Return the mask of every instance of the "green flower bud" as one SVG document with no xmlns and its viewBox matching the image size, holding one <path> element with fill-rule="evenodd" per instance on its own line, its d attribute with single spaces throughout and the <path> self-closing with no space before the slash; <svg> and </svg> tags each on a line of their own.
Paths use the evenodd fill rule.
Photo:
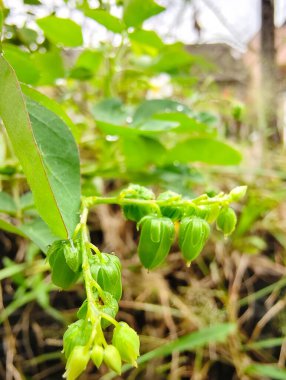
<svg viewBox="0 0 286 380">
<path fill-rule="evenodd" d="M 81 272 L 78 269 L 76 272 L 72 269 L 79 268 L 80 262 L 71 269 L 71 259 L 69 262 L 69 266 L 65 256 L 68 256 L 71 249 L 71 242 L 68 240 L 58 240 L 53 243 L 49 248 L 47 254 L 48 260 L 51 267 L 52 275 L 52 282 L 56 285 L 63 289 L 67 289 L 73 285 L 77 280 Z"/>
<path fill-rule="evenodd" d="M 154 213 L 154 208 L 149 205 L 143 205 L 129 204 L 122 207 L 124 215 L 126 219 L 138 222 L 145 216 Z M 127 189 L 122 191 L 120 195 L 123 199 L 134 199 L 151 200 L 155 199 L 154 193 L 150 190 L 142 186 L 136 185 L 130 185 Z"/>
<path fill-rule="evenodd" d="M 113 334 L 112 343 L 118 350 L 123 361 L 133 365 L 133 366 L 137 367 L 136 360 L 140 354 L 139 350 L 140 348 L 140 342 L 138 334 L 126 323 L 120 322 L 115 328 Z"/>
<path fill-rule="evenodd" d="M 237 218 L 236 214 L 232 208 L 226 208 L 222 209 L 216 221 L 217 229 L 223 232 L 225 236 L 229 236 L 234 230 L 237 222 Z"/>
<path fill-rule="evenodd" d="M 247 186 L 238 186 L 240 187 L 235 187 L 229 194 L 232 201 L 238 201 L 244 197 L 246 193 L 247 189 Z"/>
<path fill-rule="evenodd" d="M 174 206 L 170 205 L 168 206 L 160 206 L 160 209 L 163 216 L 171 219 L 174 221 L 180 220 L 182 218 L 184 210 L 181 206 Z M 181 195 L 171 191 L 167 191 L 165 192 L 160 194 L 157 198 L 157 200 L 170 200 L 177 201 L 181 199 Z"/>
<path fill-rule="evenodd" d="M 91 352 L 91 359 L 97 368 L 99 368 L 103 361 L 104 353 L 104 351 L 103 347 L 97 344 L 93 347 L 93 348 Z"/>
<path fill-rule="evenodd" d="M 217 218 L 219 214 L 220 210 L 220 208 L 218 204 L 214 204 L 210 205 L 206 205 L 198 206 L 196 214 L 199 217 L 206 220 L 209 224 L 210 223 L 214 222 Z"/>
<path fill-rule="evenodd" d="M 86 320 L 82 319 L 79 320 L 71 324 L 66 331 L 63 337 L 63 350 L 65 354 L 66 358 L 68 358 L 73 350 L 76 346 L 85 346 L 88 342 L 90 338 L 92 331 L 92 324 Z"/>
<path fill-rule="evenodd" d="M 88 348 L 86 347 L 80 346 L 76 346 L 71 353 L 67 362 L 66 367 L 66 371 L 64 375 L 64 377 L 68 380 L 76 380 L 81 373 L 85 370 L 90 358 L 90 353 Z"/>
<path fill-rule="evenodd" d="M 120 375 L 121 373 L 121 366 L 122 368 L 121 358 L 120 354 L 116 347 L 115 347 L 112 345 L 107 345 L 104 350 L 104 354 L 103 359 L 104 363 L 112 370 L 116 372 L 116 373 Z"/>
<path fill-rule="evenodd" d="M 152 269 L 162 264 L 169 252 L 175 235 L 175 231 L 173 222 L 167 218 L 160 218 L 152 216 L 147 216 L 139 223 L 142 227 L 141 232 L 138 248 L 138 252 L 140 260 L 144 267 L 148 269 Z"/>
<path fill-rule="evenodd" d="M 111 254 L 105 253 L 100 254 L 102 255 L 94 255 L 90 261 L 91 267 L 91 272 L 93 277 L 98 283 L 104 291 L 108 292 L 118 301 L 120 300 L 122 293 L 121 270 L 121 265 L 120 261 L 117 256 Z"/>
<path fill-rule="evenodd" d="M 181 249 L 183 256 L 189 265 L 199 254 L 200 254 L 208 238 L 210 233 L 210 229 L 209 225 L 205 220 L 195 216 L 190 217 L 185 217 L 181 222 L 179 232 L 179 245 Z"/>
</svg>

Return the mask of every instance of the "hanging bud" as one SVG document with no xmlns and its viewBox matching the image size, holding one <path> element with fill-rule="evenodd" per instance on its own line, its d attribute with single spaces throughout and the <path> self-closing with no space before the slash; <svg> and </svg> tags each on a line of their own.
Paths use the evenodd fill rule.
<svg viewBox="0 0 286 380">
<path fill-rule="evenodd" d="M 77 280 L 80 274 L 80 270 L 75 271 L 71 269 L 66 260 L 67 251 L 70 249 L 70 240 L 58 240 L 53 243 L 48 250 L 47 255 L 49 263 L 51 267 L 52 275 L 52 282 L 56 285 L 63 289 L 67 289 L 74 284 Z"/>
<path fill-rule="evenodd" d="M 162 216 L 167 217 L 173 220 L 173 221 L 177 221 L 181 219 L 183 215 L 183 210 L 182 206 L 169 205 L 167 206 L 160 206 L 160 211 L 161 209 Z M 171 191 L 167 191 L 165 192 L 160 194 L 157 198 L 157 200 L 162 201 L 169 200 L 178 201 L 181 199 L 181 195 Z"/>
<path fill-rule="evenodd" d="M 199 255 L 203 248 L 208 238 L 210 233 L 210 229 L 209 225 L 205 220 L 195 216 L 191 217 L 187 217 L 183 219 L 180 225 L 179 234 L 179 245 L 181 249 L 183 256 L 189 265 L 198 255 Z"/>
<path fill-rule="evenodd" d="M 103 361 L 104 354 L 104 350 L 103 347 L 97 344 L 93 347 L 93 348 L 91 352 L 91 359 L 96 367 L 99 368 Z"/>
<path fill-rule="evenodd" d="M 131 204 L 127 204 L 122 207 L 125 218 L 129 220 L 138 222 L 145 216 L 154 213 L 154 209 L 152 206 L 148 205 Z M 124 199 L 132 199 L 151 200 L 155 199 L 154 193 L 150 190 L 142 186 L 136 185 L 130 185 L 127 189 L 123 190 L 120 195 Z"/>
<path fill-rule="evenodd" d="M 237 218 L 236 214 L 232 208 L 226 208 L 222 209 L 216 221 L 217 229 L 223 232 L 225 236 L 229 236 L 234 230 L 237 222 Z"/>
<path fill-rule="evenodd" d="M 121 265 L 120 261 L 116 255 L 105 253 L 101 253 L 101 255 L 96 255 L 92 257 L 90 261 L 91 267 L 91 272 L 93 277 L 104 291 L 108 292 L 118 301 L 120 300 L 122 293 L 121 270 Z"/>
<path fill-rule="evenodd" d="M 77 321 L 68 326 L 68 328 L 64 334 L 63 339 L 63 350 L 67 359 L 70 355 L 73 350 L 76 346 L 85 346 L 88 342 L 90 338 L 92 331 L 92 325 L 89 321 L 82 319 L 81 319 Z"/>
<path fill-rule="evenodd" d="M 103 359 L 104 363 L 112 370 L 116 372 L 116 373 L 120 375 L 121 373 L 121 366 L 122 368 L 121 358 L 120 354 L 116 347 L 115 347 L 112 345 L 107 345 L 104 350 L 104 354 Z"/>
<path fill-rule="evenodd" d="M 113 332 L 112 344 L 117 348 L 123 361 L 133 365 L 133 366 L 137 367 L 136 361 L 140 353 L 139 351 L 140 347 L 140 342 L 139 337 L 135 330 L 132 329 L 128 324 L 123 322 L 119 322 L 115 328 Z"/>
<path fill-rule="evenodd" d="M 173 222 L 168 218 L 160 218 L 152 216 L 147 216 L 139 223 L 142 227 L 141 232 L 138 248 L 138 252 L 140 260 L 144 267 L 148 269 L 152 269 L 162 264 L 169 252 L 175 235 L 175 231 Z"/>
<path fill-rule="evenodd" d="M 238 201 L 244 197 L 246 193 L 247 189 L 247 186 L 237 186 L 239 187 L 235 187 L 229 194 L 231 201 Z"/>
<path fill-rule="evenodd" d="M 71 353 L 67 362 L 66 367 L 66 371 L 63 377 L 67 379 L 68 380 L 76 380 L 81 373 L 85 370 L 90 358 L 90 353 L 88 348 L 86 347 L 80 346 L 76 346 Z"/>
<path fill-rule="evenodd" d="M 208 223 L 210 223 L 214 222 L 217 218 L 219 214 L 220 210 L 220 208 L 218 204 L 214 204 L 210 205 L 204 205 L 198 206 L 196 214 L 199 218 L 205 219 Z"/>
</svg>

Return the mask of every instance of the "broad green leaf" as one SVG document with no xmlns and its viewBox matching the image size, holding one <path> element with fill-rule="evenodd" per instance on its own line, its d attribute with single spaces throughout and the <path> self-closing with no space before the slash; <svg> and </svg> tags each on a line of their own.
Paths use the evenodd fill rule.
<svg viewBox="0 0 286 380">
<path fill-rule="evenodd" d="M 174 131 L 177 133 L 182 133 L 194 135 L 205 136 L 216 136 L 217 132 L 214 128 L 207 125 L 181 112 L 172 112 L 168 113 L 158 114 L 154 115 L 155 120 L 163 120 L 171 122 L 177 122 L 180 126 Z"/>
<path fill-rule="evenodd" d="M 245 373 L 249 375 L 254 376 L 258 379 L 261 379 L 262 377 L 266 377 L 272 380 L 286 380 L 286 370 L 278 367 L 279 366 L 274 365 L 260 364 L 252 364 L 246 368 Z"/>
<path fill-rule="evenodd" d="M 19 226 L 16 226 L 10 222 L 9 222 L 1 217 L 0 220 L 0 230 L 3 230 L 7 232 L 19 235 L 19 236 L 26 237 L 25 233 L 21 230 Z"/>
<path fill-rule="evenodd" d="M 9 194 L 2 191 L 0 193 L 0 212 L 6 213 L 9 214 L 16 214 L 17 210 L 17 208 L 15 202 L 11 196 Z"/>
<path fill-rule="evenodd" d="M 209 344 L 222 342 L 225 341 L 228 336 L 234 332 L 236 328 L 235 324 L 226 323 L 224 324 L 219 324 L 208 327 L 202 328 L 201 330 L 187 335 L 170 342 L 139 357 L 137 361 L 139 366 L 156 358 L 163 357 L 170 355 L 174 352 L 192 351 L 202 347 Z M 102 380 L 110 380 L 116 377 L 117 375 L 113 373 L 109 373 L 102 378 Z M 124 365 L 122 368 L 122 373 L 123 373 L 132 368 L 130 365 Z"/>
<path fill-rule="evenodd" d="M 53 43 L 68 47 L 75 47 L 83 45 L 83 39 L 81 27 L 76 23 L 72 20 L 64 18 L 61 18 L 51 15 L 37 20 L 37 23 L 44 33 L 47 38 Z"/>
<path fill-rule="evenodd" d="M 132 32 L 129 34 L 129 38 L 133 45 L 135 44 L 135 52 L 137 50 L 136 46 L 140 46 L 142 51 L 151 54 L 156 53 L 156 52 L 164 47 L 164 44 L 162 40 L 158 35 L 156 32 L 150 30 L 146 30 L 140 29 L 142 30 L 136 30 Z"/>
<path fill-rule="evenodd" d="M 137 27 L 141 25 L 145 20 L 160 13 L 166 9 L 152 0 L 125 0 L 124 2 L 123 19 L 125 23 L 128 27 Z"/>
<path fill-rule="evenodd" d="M 24 0 L 24 4 L 31 5 L 40 5 L 42 4 L 41 1 L 37 0 Z"/>
<path fill-rule="evenodd" d="M 33 88 L 22 84 L 21 88 L 24 94 L 35 101 L 54 113 L 62 119 L 67 126 L 68 126 L 76 140 L 77 140 L 79 133 L 78 129 L 70 118 L 66 113 L 59 103 L 53 99 L 48 97 L 42 93 L 34 89 Z"/>
<path fill-rule="evenodd" d="M 59 239 L 59 237 L 52 232 L 46 224 L 41 218 L 38 218 L 34 220 L 21 225 L 19 228 L 23 234 L 36 244 L 42 251 L 42 252 L 46 253 L 48 249 L 48 246 L 54 242 L 54 241 Z"/>
<path fill-rule="evenodd" d="M 84 11 L 84 14 L 88 17 L 94 20 L 105 27 L 107 29 L 115 33 L 121 33 L 126 27 L 122 21 L 118 18 L 112 15 L 108 12 L 102 9 L 88 9 Z"/>
<path fill-rule="evenodd" d="M 36 142 L 43 161 L 43 165 L 50 185 L 66 229 L 70 236 L 79 221 L 80 193 L 80 179 L 79 156 L 77 147 L 71 133 L 62 120 L 53 113 L 31 99 L 27 98 L 26 102 Z"/>
<path fill-rule="evenodd" d="M 35 30 L 25 27 L 17 29 L 17 34 L 19 38 L 23 43 L 24 45 L 29 46 L 33 43 L 37 43 L 38 34 Z"/>
<path fill-rule="evenodd" d="M 103 52 L 94 50 L 84 50 L 79 56 L 76 62 L 69 75 L 72 78 L 83 80 L 92 78 L 93 75 L 98 71 L 102 64 L 104 59 L 104 56 Z"/>
<path fill-rule="evenodd" d="M 3 49 L 6 59 L 16 72 L 17 76 L 21 82 L 29 84 L 35 84 L 39 81 L 40 77 L 40 73 L 32 61 L 30 54 L 13 45 L 7 44 L 3 44 Z"/>
<path fill-rule="evenodd" d="M 16 154 L 22 166 L 34 196 L 35 203 L 40 215 L 56 235 L 64 239 L 72 233 L 78 221 L 78 214 L 80 203 L 80 191 L 79 158 L 77 148 L 70 132 L 63 122 L 53 113 L 32 100 L 28 100 L 28 109 L 31 117 L 30 121 L 19 83 L 13 70 L 4 58 L 0 54 L 0 92 L 2 96 L 0 100 L 0 114 Z"/>
<path fill-rule="evenodd" d="M 106 99 L 98 103 L 94 106 L 91 111 L 96 121 L 100 121 L 114 125 L 120 125 L 125 124 L 128 117 L 130 113 L 126 110 L 123 104 L 120 99 L 114 98 Z"/>
<path fill-rule="evenodd" d="M 37 84 L 39 85 L 47 85 L 54 84 L 58 78 L 65 78 L 65 73 L 62 56 L 59 49 L 54 49 L 45 53 L 36 52 L 31 55 L 31 59 L 36 69 L 39 71 L 40 75 L 39 80 Z"/>
<path fill-rule="evenodd" d="M 241 162 L 242 157 L 239 151 L 228 144 L 222 141 L 210 138 L 192 138 L 188 140 L 177 144 L 174 148 L 169 151 L 168 158 L 168 162 L 173 162 L 178 161 L 183 163 L 194 162 L 203 162 L 208 164 L 217 165 L 237 165 Z"/>
<path fill-rule="evenodd" d="M 147 100 L 141 103 L 134 113 L 133 119 L 133 123 L 137 125 L 137 124 L 141 124 L 147 120 L 151 119 L 155 114 L 160 113 L 160 114 L 164 113 L 175 112 L 179 110 L 182 112 L 187 112 L 190 110 L 186 106 L 176 101 L 168 99 L 154 99 L 152 100 Z"/>
</svg>

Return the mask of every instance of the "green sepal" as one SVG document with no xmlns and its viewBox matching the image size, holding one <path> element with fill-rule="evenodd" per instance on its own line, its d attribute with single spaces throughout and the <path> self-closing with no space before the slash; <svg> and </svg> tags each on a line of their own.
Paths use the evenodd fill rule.
<svg viewBox="0 0 286 380">
<path fill-rule="evenodd" d="M 101 296 L 100 297 L 97 291 L 95 291 L 94 294 L 94 305 L 97 310 L 110 316 L 113 318 L 115 318 L 117 314 L 119 309 L 118 304 L 116 300 L 110 293 L 106 292 L 103 291 Z M 87 300 L 85 300 L 81 306 L 77 313 L 77 317 L 82 319 L 86 318 L 87 310 Z M 108 327 L 111 323 L 107 320 L 103 318 L 101 320 L 101 327 L 104 329 Z"/>
<path fill-rule="evenodd" d="M 179 230 L 179 245 L 183 255 L 188 264 L 196 258 L 201 252 L 209 236 L 210 232 L 210 227 L 208 223 L 203 219 L 196 216 L 192 216 L 190 217 L 185 217 L 181 222 Z"/>
<path fill-rule="evenodd" d="M 183 215 L 184 211 L 183 207 L 181 206 L 169 205 L 167 206 L 160 206 L 160 208 L 162 216 L 167 217 L 173 220 L 173 221 L 177 221 L 181 219 Z M 173 201 L 177 201 L 181 200 L 181 195 L 171 191 L 167 191 L 165 192 L 160 194 L 157 198 L 157 200 L 166 200 Z"/>
<path fill-rule="evenodd" d="M 217 204 L 213 204 L 211 205 L 202 205 L 197 207 L 196 215 L 201 218 L 206 220 L 209 224 L 210 223 L 214 222 L 217 218 L 220 212 L 220 206 Z"/>
<path fill-rule="evenodd" d="M 132 329 L 127 323 L 123 322 L 119 322 L 115 328 L 113 332 L 112 344 L 117 348 L 123 361 L 136 366 L 136 361 L 140 354 L 140 342 L 139 337 L 135 330 Z"/>
<path fill-rule="evenodd" d="M 139 222 L 144 216 L 155 213 L 155 210 L 153 206 L 147 205 L 129 204 L 127 205 L 123 205 L 122 209 L 125 217 L 128 220 Z M 124 199 L 131 199 L 152 200 L 156 198 L 153 192 L 145 187 L 138 185 L 131 185 L 120 193 L 120 197 Z"/>
<path fill-rule="evenodd" d="M 92 348 L 91 355 L 91 359 L 96 367 L 99 368 L 101 365 L 103 361 L 104 354 L 104 350 L 103 347 L 97 344 Z"/>
<path fill-rule="evenodd" d="M 52 276 L 52 282 L 60 288 L 67 289 L 73 285 L 77 280 L 80 274 L 80 270 L 74 272 L 67 263 L 66 258 L 66 252 L 67 248 L 66 247 L 70 244 L 70 240 L 58 240 L 53 243 L 49 248 L 47 254 L 48 261 L 51 267 Z"/>
<path fill-rule="evenodd" d="M 71 239 L 66 241 L 66 243 L 64 247 L 64 253 L 67 265 L 68 265 L 73 272 L 78 272 L 82 264 L 82 257 L 81 246 L 79 241 L 74 241 Z"/>
<path fill-rule="evenodd" d="M 141 226 L 141 231 L 139 243 L 138 248 L 138 252 L 140 260 L 144 267 L 148 269 L 152 269 L 162 264 L 169 252 L 174 239 L 175 233 L 174 225 L 172 221 L 168 218 L 160 218 L 152 216 L 146 216 L 140 221 L 139 226 Z"/>
<path fill-rule="evenodd" d="M 68 358 L 70 355 L 75 346 L 85 346 L 88 342 L 90 338 L 92 332 L 92 328 L 93 328 L 91 323 L 83 319 L 81 319 L 68 326 L 68 328 L 64 334 L 63 339 L 63 347 L 66 358 Z"/>
<path fill-rule="evenodd" d="M 91 270 L 92 276 L 97 282 L 104 291 L 109 292 L 118 302 L 122 295 L 121 267 L 120 261 L 118 257 L 112 254 L 105 253 L 101 253 L 101 255 L 94 255 L 90 260 Z"/>
</svg>

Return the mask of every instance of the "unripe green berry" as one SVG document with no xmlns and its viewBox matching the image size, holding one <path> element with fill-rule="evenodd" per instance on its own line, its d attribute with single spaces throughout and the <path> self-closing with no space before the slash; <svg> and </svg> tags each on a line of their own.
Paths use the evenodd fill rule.
<svg viewBox="0 0 286 380">
<path fill-rule="evenodd" d="M 222 209 L 216 221 L 217 229 L 223 232 L 225 236 L 229 236 L 234 230 L 237 222 L 237 218 L 236 214 L 232 208 L 226 208 Z"/>
<path fill-rule="evenodd" d="M 121 366 L 122 368 L 121 358 L 120 354 L 116 347 L 115 347 L 112 345 L 107 345 L 104 350 L 104 354 L 103 359 L 104 363 L 112 370 L 116 372 L 116 373 L 120 375 L 121 373 Z"/>
<path fill-rule="evenodd" d="M 247 186 L 237 186 L 239 187 L 235 187 L 229 194 L 230 197 L 232 201 L 238 201 L 244 197 L 246 193 L 247 189 Z"/>
<path fill-rule="evenodd" d="M 118 350 L 123 361 L 133 365 L 133 366 L 137 367 L 136 361 L 141 352 L 139 352 L 140 346 L 140 342 L 139 337 L 135 330 L 133 330 L 127 323 L 121 322 L 115 327 L 113 334 L 112 343 Z"/>
</svg>

